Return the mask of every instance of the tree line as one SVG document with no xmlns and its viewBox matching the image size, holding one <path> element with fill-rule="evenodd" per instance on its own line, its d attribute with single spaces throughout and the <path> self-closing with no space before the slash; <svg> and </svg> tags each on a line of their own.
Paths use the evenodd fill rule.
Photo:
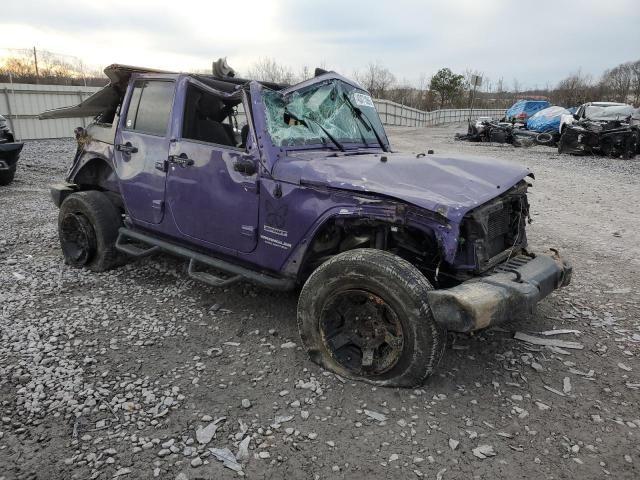
<svg viewBox="0 0 640 480">
<path fill-rule="evenodd" d="M 495 81 L 485 76 L 475 95 L 474 104 L 475 108 L 506 108 L 520 98 L 546 99 L 554 104 L 568 107 L 591 101 L 615 101 L 640 105 L 640 60 L 621 64 L 605 71 L 597 80 L 579 70 L 569 75 L 554 86 L 548 85 L 544 88 L 524 89 L 516 78 L 509 87 L 501 77 Z M 379 63 L 371 63 L 364 68 L 353 72 L 352 77 L 376 98 L 389 100 L 422 110 L 430 111 L 445 108 L 465 108 L 469 106 L 472 93 L 472 77 L 482 73 L 470 70 L 455 72 L 445 67 L 430 77 L 420 75 L 417 84 L 404 79 L 398 80 L 391 70 Z M 36 50 L 15 50 L 0 62 L 0 82 L 103 86 L 106 80 L 103 72 L 88 67 L 78 58 Z M 291 84 L 311 78 L 316 70 L 305 65 L 297 71 L 270 58 L 265 58 L 253 63 L 245 72 L 239 72 L 240 76 L 248 78 L 279 83 Z M 322 63 L 319 68 L 328 68 Z"/>
<path fill-rule="evenodd" d="M 44 50 L 33 49 L 12 49 L 8 55 L 0 59 L 0 83 L 21 83 L 34 84 L 39 83 L 43 84 L 87 86 L 105 86 L 106 78 L 101 70 L 89 67 L 80 58 L 59 54 Z"/>
<path fill-rule="evenodd" d="M 576 106 L 589 101 L 613 101 L 640 105 L 640 60 L 633 62 L 626 62 L 603 72 L 600 78 L 595 79 L 579 70 L 569 75 L 554 86 L 547 85 L 543 88 L 523 89 L 517 78 L 509 87 L 502 77 L 495 81 L 485 76 L 474 97 L 474 108 L 507 108 L 517 100 L 524 98 L 549 100 L 552 104 L 568 107 Z M 430 111 L 445 108 L 467 108 L 470 103 L 473 88 L 471 79 L 475 75 L 483 76 L 481 72 L 466 70 L 461 73 L 456 73 L 445 67 L 429 78 L 424 75 L 420 75 L 417 86 L 406 80 L 397 80 L 396 76 L 386 67 L 378 63 L 370 63 L 366 68 L 353 72 L 353 78 L 370 92 L 376 98 L 389 100 L 422 110 Z M 289 67 L 267 58 L 254 63 L 245 74 L 249 78 L 279 83 L 289 84 L 308 79 L 313 75 L 313 71 L 305 66 L 297 73 Z"/>
</svg>

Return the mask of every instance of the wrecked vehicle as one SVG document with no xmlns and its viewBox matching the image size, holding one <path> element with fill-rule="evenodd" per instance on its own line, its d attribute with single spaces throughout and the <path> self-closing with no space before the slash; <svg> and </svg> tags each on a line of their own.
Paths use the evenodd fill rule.
<svg viewBox="0 0 640 480">
<path fill-rule="evenodd" d="M 555 146 L 560 138 L 559 127 L 562 115 L 571 114 L 567 109 L 557 106 L 552 106 L 537 112 L 528 119 L 526 125 L 526 129 L 530 132 L 535 132 L 535 143 L 542 145 Z"/>
<path fill-rule="evenodd" d="M 633 106 L 627 104 L 614 102 L 589 102 L 579 106 L 574 113 L 569 113 L 561 115 L 560 122 L 558 129 L 561 134 L 566 126 L 583 120 L 593 120 L 597 121 L 604 120 L 621 120 L 626 118 L 632 114 L 634 109 Z"/>
<path fill-rule="evenodd" d="M 559 133 L 560 122 L 563 115 L 570 115 L 570 111 L 560 106 L 552 106 L 539 111 L 529 118 L 526 125 L 528 130 L 539 132 L 554 133 Z"/>
<path fill-rule="evenodd" d="M 13 182 L 17 168 L 20 153 L 23 147 L 23 142 L 16 142 L 15 137 L 4 117 L 0 115 L 0 186 L 6 186 Z"/>
<path fill-rule="evenodd" d="M 527 193 L 533 174 L 521 166 L 486 159 L 393 152 L 369 92 L 350 80 L 328 71 L 292 87 L 246 80 L 231 76 L 170 73 L 113 64 L 105 70 L 111 84 L 77 106 L 46 112 L 40 118 L 97 116 L 91 127 L 77 129 L 78 148 L 65 182 L 50 189 L 58 211 L 59 238 L 66 263 L 99 272 L 120 265 L 126 257 L 143 257 L 160 251 L 188 259 L 188 276 L 218 288 L 244 279 L 272 289 L 291 290 L 302 284 L 297 312 L 300 335 L 311 360 L 336 373 L 381 386 L 418 386 L 436 368 L 445 348 L 447 330 L 470 332 L 534 312 L 538 301 L 570 282 L 572 269 L 555 250 L 538 254 L 527 250 L 526 226 L 529 216 Z"/>
<path fill-rule="evenodd" d="M 515 104 L 510 107 L 505 113 L 504 121 L 509 122 L 526 124 L 528 119 L 537 112 L 543 109 L 547 108 L 552 105 L 548 101 L 542 100 L 518 100 Z"/>
<path fill-rule="evenodd" d="M 493 120 L 486 117 L 480 117 L 474 122 L 468 123 L 468 129 L 466 134 L 456 133 L 454 139 L 475 142 L 485 142 L 504 143 L 511 144 L 517 147 L 528 147 L 538 144 L 546 145 L 554 142 L 554 136 L 544 132 L 536 132 L 527 130 L 523 125 Z"/>
<path fill-rule="evenodd" d="M 558 153 L 568 153 L 582 155 L 594 154 L 617 158 L 630 159 L 640 152 L 640 112 L 630 105 L 606 102 L 583 104 L 573 116 L 563 116 L 560 127 L 562 132 L 558 144 Z"/>
</svg>

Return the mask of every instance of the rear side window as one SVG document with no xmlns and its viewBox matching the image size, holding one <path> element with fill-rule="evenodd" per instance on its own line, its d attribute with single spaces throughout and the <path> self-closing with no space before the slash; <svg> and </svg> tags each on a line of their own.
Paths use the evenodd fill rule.
<svg viewBox="0 0 640 480">
<path fill-rule="evenodd" d="M 173 102 L 174 92 L 174 81 L 137 80 L 134 84 L 131 100 L 127 114 L 125 125 L 126 129 L 162 136 L 166 135 L 169 118 Z"/>
</svg>

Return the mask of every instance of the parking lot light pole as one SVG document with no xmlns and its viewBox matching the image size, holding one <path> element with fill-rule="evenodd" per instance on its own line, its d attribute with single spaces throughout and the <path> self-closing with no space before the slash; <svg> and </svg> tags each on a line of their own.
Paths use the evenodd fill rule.
<svg viewBox="0 0 640 480">
<path fill-rule="evenodd" d="M 481 85 L 482 81 L 482 77 L 477 75 L 472 75 L 471 80 L 473 87 L 470 103 L 469 114 L 468 122 L 470 125 L 471 121 L 472 113 L 473 109 L 473 105 L 475 97 L 476 88 Z"/>
</svg>

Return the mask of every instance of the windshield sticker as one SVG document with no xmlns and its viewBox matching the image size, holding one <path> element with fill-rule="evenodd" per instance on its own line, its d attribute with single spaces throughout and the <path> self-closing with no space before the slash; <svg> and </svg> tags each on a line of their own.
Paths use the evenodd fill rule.
<svg viewBox="0 0 640 480">
<path fill-rule="evenodd" d="M 367 95 L 360 93 L 354 93 L 354 99 L 357 105 L 364 106 L 375 108 L 372 98 L 368 95 Z"/>
</svg>

